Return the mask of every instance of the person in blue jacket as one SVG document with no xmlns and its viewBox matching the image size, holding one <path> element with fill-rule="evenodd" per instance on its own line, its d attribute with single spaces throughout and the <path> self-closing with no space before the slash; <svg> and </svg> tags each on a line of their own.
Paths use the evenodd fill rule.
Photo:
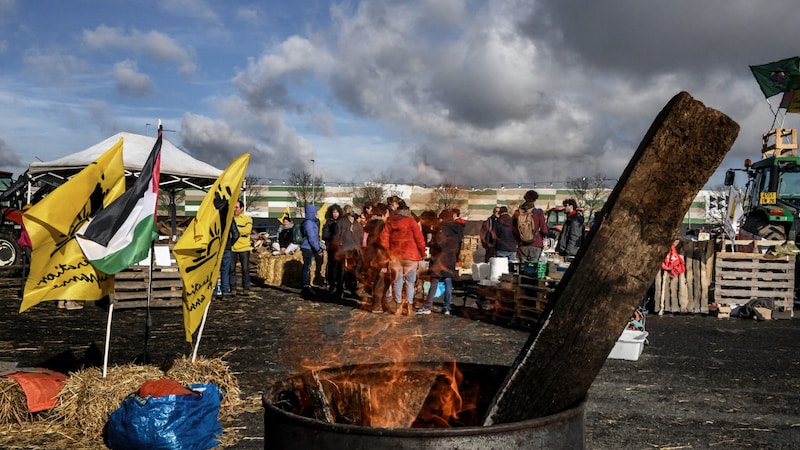
<svg viewBox="0 0 800 450">
<path fill-rule="evenodd" d="M 312 204 L 305 205 L 305 217 L 302 223 L 303 232 L 305 237 L 300 247 L 303 259 L 302 278 L 302 288 L 301 295 L 304 299 L 313 297 L 313 292 L 311 289 L 311 265 L 317 256 L 322 257 L 324 248 L 320 240 L 320 222 L 317 216 L 318 208 Z"/>
</svg>

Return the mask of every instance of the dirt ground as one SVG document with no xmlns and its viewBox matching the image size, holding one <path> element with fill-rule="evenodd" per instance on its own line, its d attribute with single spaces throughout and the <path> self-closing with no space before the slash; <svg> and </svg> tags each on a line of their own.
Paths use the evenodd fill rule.
<svg viewBox="0 0 800 450">
<path fill-rule="evenodd" d="M 753 321 L 735 318 L 727 319 L 698 315 L 647 316 L 648 343 L 639 361 L 608 360 L 590 390 L 586 424 L 588 447 L 597 449 L 778 448 L 800 448 L 800 320 Z M 239 382 L 243 397 L 257 398 L 274 383 L 310 367 L 331 367 L 359 363 L 391 362 L 396 351 L 406 361 L 453 360 L 472 363 L 510 365 L 526 340 L 528 332 L 493 323 L 469 299 L 463 308 L 461 296 L 456 297 L 454 315 L 411 316 L 366 313 L 358 308 L 354 300 L 302 299 L 296 290 L 256 286 L 253 296 L 213 301 L 198 354 L 228 361 Z M 17 287 L 7 281 L 0 289 L 0 361 L 17 361 L 20 366 L 42 366 L 66 372 L 85 365 L 101 366 L 107 311 L 89 302 L 83 310 L 57 309 L 54 301 L 40 304 L 20 315 Z M 184 340 L 180 308 L 154 309 L 147 351 L 151 363 L 166 366 L 178 356 L 191 355 L 191 347 Z M 144 353 L 145 309 L 117 310 L 113 316 L 109 364 L 119 365 L 134 361 Z M 241 414 L 237 423 L 239 439 L 233 448 L 264 448 L 263 412 Z M 0 447 L 17 444 L 22 435 L 11 432 L 0 435 Z"/>
</svg>

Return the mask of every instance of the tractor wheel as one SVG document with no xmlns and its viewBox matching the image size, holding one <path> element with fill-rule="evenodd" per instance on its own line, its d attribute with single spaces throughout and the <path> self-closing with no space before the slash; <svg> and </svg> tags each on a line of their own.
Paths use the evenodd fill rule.
<svg viewBox="0 0 800 450">
<path fill-rule="evenodd" d="M 772 224 L 767 224 L 759 228 L 756 234 L 762 238 L 768 240 L 786 240 L 786 233 L 784 228 L 778 225 Z"/>
<path fill-rule="evenodd" d="M 13 238 L 13 236 L 7 233 L 0 233 L 0 266 L 7 266 L 19 263 L 21 256 L 21 251 L 18 244 L 17 239 Z"/>
</svg>

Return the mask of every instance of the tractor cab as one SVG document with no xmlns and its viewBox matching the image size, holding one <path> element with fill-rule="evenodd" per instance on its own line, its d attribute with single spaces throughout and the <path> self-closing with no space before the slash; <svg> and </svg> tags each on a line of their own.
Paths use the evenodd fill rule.
<svg viewBox="0 0 800 450">
<path fill-rule="evenodd" d="M 797 153 L 798 146 L 796 129 L 784 129 L 778 128 L 762 135 L 762 160 L 752 163 L 746 159 L 745 168 L 749 177 L 746 193 L 746 214 L 742 229 L 743 234 L 773 240 L 796 240 L 798 236 L 798 216 L 800 212 L 800 158 Z M 729 171 L 726 181 L 727 185 L 733 185 L 733 172 Z"/>
</svg>

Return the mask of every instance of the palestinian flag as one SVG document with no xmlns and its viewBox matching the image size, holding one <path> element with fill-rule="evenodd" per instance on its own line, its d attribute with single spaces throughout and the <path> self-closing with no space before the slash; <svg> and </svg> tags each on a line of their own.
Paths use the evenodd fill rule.
<svg viewBox="0 0 800 450">
<path fill-rule="evenodd" d="M 84 229 L 76 233 L 76 238 L 88 261 L 98 270 L 107 274 L 115 274 L 141 261 L 147 257 L 153 240 L 157 237 L 156 228 L 156 215 L 160 173 L 160 160 L 162 141 L 162 131 L 159 126 L 159 134 L 154 146 L 138 178 L 130 189 L 94 216 Z"/>
</svg>

